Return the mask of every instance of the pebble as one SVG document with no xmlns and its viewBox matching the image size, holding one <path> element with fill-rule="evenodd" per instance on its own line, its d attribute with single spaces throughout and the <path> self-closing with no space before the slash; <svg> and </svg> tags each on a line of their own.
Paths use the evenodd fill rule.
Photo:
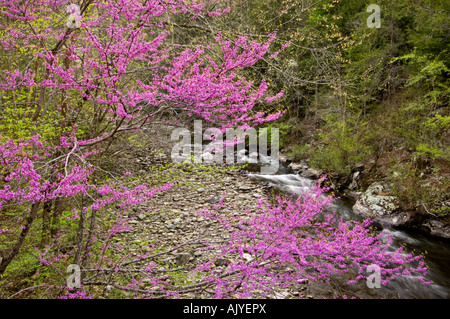
<svg viewBox="0 0 450 319">
<path fill-rule="evenodd" d="M 215 204 L 219 203 L 220 200 L 218 198 L 214 197 L 208 200 L 206 201 L 211 204 Z"/>
</svg>

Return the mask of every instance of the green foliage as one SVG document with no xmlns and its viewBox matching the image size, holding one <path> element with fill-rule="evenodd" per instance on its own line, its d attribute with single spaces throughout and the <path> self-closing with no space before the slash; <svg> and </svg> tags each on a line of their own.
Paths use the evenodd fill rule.
<svg viewBox="0 0 450 319">
<path fill-rule="evenodd" d="M 29 253 L 25 253 L 18 256 L 18 258 L 14 259 L 9 266 L 5 272 L 5 277 L 9 277 L 9 280 L 13 280 L 17 278 L 23 278 L 35 273 L 39 269 L 41 268 L 39 260 Z"/>
<path fill-rule="evenodd" d="M 297 161 L 308 158 L 310 154 L 311 149 L 311 145 L 309 144 L 305 144 L 301 145 L 293 145 L 289 153 L 289 158 L 290 156 L 293 160 Z"/>
<path fill-rule="evenodd" d="M 426 143 L 422 143 L 418 145 L 416 149 L 418 155 L 421 156 L 428 156 L 432 158 L 432 159 L 436 159 L 437 157 L 441 156 L 443 152 L 442 149 L 433 147 Z"/>
<path fill-rule="evenodd" d="M 142 148 L 146 146 L 146 145 L 145 141 L 141 140 L 137 135 L 131 135 L 128 137 L 128 141 L 134 146 L 138 148 Z"/>
<path fill-rule="evenodd" d="M 320 147 L 311 151 L 311 160 L 310 164 L 315 167 L 344 174 L 348 174 L 354 165 L 360 162 L 370 154 L 372 149 L 368 146 L 364 144 L 365 140 L 367 123 L 359 121 L 357 117 L 351 118 L 347 118 L 346 121 L 340 121 L 334 116 L 327 117 L 327 130 L 320 134 Z"/>
<path fill-rule="evenodd" d="M 417 164 L 411 161 L 406 162 L 397 162 L 392 166 L 389 177 L 392 185 L 392 193 L 403 202 L 405 207 L 411 208 L 416 208 L 428 214 L 443 216 L 448 215 L 450 211 L 444 203 L 449 200 L 450 186 L 448 177 L 426 177 L 417 166 Z"/>
<path fill-rule="evenodd" d="M 10 106 L 4 108 L 0 115 L 0 134 L 9 138 L 16 139 L 29 139 L 32 135 L 39 134 L 44 138 L 42 140 L 51 141 L 61 134 L 63 130 L 59 124 L 59 113 L 47 111 L 39 121 L 32 121 L 31 117 L 34 111 L 35 107 L 15 107 L 10 105 Z"/>
<path fill-rule="evenodd" d="M 429 129 L 434 131 L 440 134 L 450 129 L 450 116 L 441 116 L 440 114 L 436 114 L 434 117 L 430 118 L 426 121 L 425 126 Z"/>
<path fill-rule="evenodd" d="M 402 178 L 395 178 L 396 189 L 403 199 L 410 198 L 411 202 L 424 202 L 428 210 L 434 210 L 431 195 L 443 202 L 438 190 L 446 187 L 440 182 L 429 188 L 421 179 L 415 180 L 420 175 L 438 179 L 444 170 L 435 169 L 439 166 L 447 167 L 450 161 L 448 140 L 449 122 L 450 71 L 448 37 L 449 21 L 448 17 L 449 3 L 443 0 L 434 1 L 426 0 L 414 5 L 408 0 L 391 1 L 381 0 L 377 2 L 381 9 L 381 28 L 369 29 L 365 21 L 370 13 L 365 11 L 369 3 L 361 1 L 335 1 L 329 0 L 320 2 L 287 0 L 278 3 L 280 10 L 272 15 L 259 13 L 263 8 L 254 6 L 255 25 L 276 28 L 282 32 L 280 38 L 293 40 L 291 46 L 264 71 L 279 87 L 286 88 L 285 99 L 290 105 L 287 116 L 298 118 L 302 127 L 313 126 L 300 134 L 302 140 L 291 139 L 290 156 L 296 160 L 310 158 L 310 165 L 333 172 L 348 174 L 355 164 L 369 158 L 382 158 L 391 152 L 400 157 L 409 156 L 408 160 L 413 163 L 415 158 L 431 162 L 425 167 L 403 168 Z M 406 192 L 420 186 L 420 190 L 416 195 Z"/>
<path fill-rule="evenodd" d="M 285 145 L 288 139 L 288 136 L 291 129 L 291 125 L 288 123 L 283 122 L 280 122 L 276 123 L 272 123 L 263 127 L 268 131 L 258 130 L 258 139 L 261 138 L 261 132 L 265 133 L 266 137 L 267 145 L 269 148 L 271 146 L 272 136 L 271 131 L 272 133 L 272 129 L 278 129 L 279 139 L 279 148 L 282 149 Z"/>
</svg>

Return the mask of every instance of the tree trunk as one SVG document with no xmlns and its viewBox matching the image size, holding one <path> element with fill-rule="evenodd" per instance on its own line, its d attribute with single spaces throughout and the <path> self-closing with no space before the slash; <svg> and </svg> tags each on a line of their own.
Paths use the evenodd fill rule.
<svg viewBox="0 0 450 319">
<path fill-rule="evenodd" d="M 77 250 L 76 254 L 74 258 L 74 264 L 79 264 L 79 263 L 81 256 L 83 240 L 85 224 L 85 215 L 83 211 L 81 211 L 79 223 L 77 238 Z M 82 200 L 82 208 L 85 207 L 85 197 L 83 197 Z"/>
<path fill-rule="evenodd" d="M 7 267 L 18 254 L 23 243 L 25 239 L 28 234 L 30 229 L 33 222 L 36 218 L 39 210 L 40 202 L 32 204 L 30 215 L 26 218 L 24 227 L 18 238 L 16 242 L 7 254 L 3 258 L 0 263 L 0 276 L 3 275 Z"/>
<path fill-rule="evenodd" d="M 87 240 L 86 241 L 84 250 L 84 254 L 82 260 L 82 267 L 85 267 L 87 263 L 89 256 L 90 244 L 91 246 L 94 235 L 96 220 L 96 210 L 92 210 L 90 220 L 90 227 Z"/>
<path fill-rule="evenodd" d="M 54 201 L 54 209 L 52 217 L 51 226 L 51 237 L 54 238 L 57 236 L 60 226 L 60 218 L 64 209 L 64 199 L 59 198 Z"/>
<path fill-rule="evenodd" d="M 42 218 L 42 223 L 41 244 L 40 242 L 41 248 L 42 248 L 49 244 L 50 238 L 50 219 L 51 213 L 52 201 L 47 201 L 43 203 Z"/>
</svg>

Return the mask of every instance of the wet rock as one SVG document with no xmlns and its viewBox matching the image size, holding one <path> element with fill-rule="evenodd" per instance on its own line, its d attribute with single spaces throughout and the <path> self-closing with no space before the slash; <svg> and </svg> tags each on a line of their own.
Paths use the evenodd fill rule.
<svg viewBox="0 0 450 319">
<path fill-rule="evenodd" d="M 378 222 L 382 225 L 395 226 L 395 227 L 402 226 L 412 223 L 414 220 L 414 214 L 411 212 L 401 212 L 399 213 L 395 213 L 390 215 L 386 215 L 378 218 L 375 220 Z"/>
<path fill-rule="evenodd" d="M 450 238 L 450 226 L 445 225 L 442 221 L 438 220 L 430 220 L 423 225 L 428 228 L 430 232 L 431 235 L 446 238 Z"/>
<path fill-rule="evenodd" d="M 318 179 L 322 174 L 322 171 L 310 168 L 308 168 L 299 175 L 306 178 Z"/>
<path fill-rule="evenodd" d="M 257 173 L 261 171 L 261 168 L 259 164 L 255 163 L 247 163 L 246 167 L 245 168 L 246 171 L 251 172 Z"/>
<path fill-rule="evenodd" d="M 302 171 L 306 168 L 305 167 L 303 164 L 295 163 L 291 162 L 288 166 L 290 168 L 295 172 L 297 172 L 297 173 Z"/>
</svg>

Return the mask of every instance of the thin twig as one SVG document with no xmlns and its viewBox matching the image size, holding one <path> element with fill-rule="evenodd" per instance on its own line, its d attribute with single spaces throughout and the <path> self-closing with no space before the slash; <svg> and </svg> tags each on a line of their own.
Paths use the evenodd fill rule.
<svg viewBox="0 0 450 319">
<path fill-rule="evenodd" d="M 27 290 L 31 290 L 32 289 L 41 287 L 47 285 L 43 283 L 44 284 L 42 284 L 35 286 L 22 289 L 19 291 L 8 297 L 7 299 L 10 299 L 15 296 Z"/>
</svg>

